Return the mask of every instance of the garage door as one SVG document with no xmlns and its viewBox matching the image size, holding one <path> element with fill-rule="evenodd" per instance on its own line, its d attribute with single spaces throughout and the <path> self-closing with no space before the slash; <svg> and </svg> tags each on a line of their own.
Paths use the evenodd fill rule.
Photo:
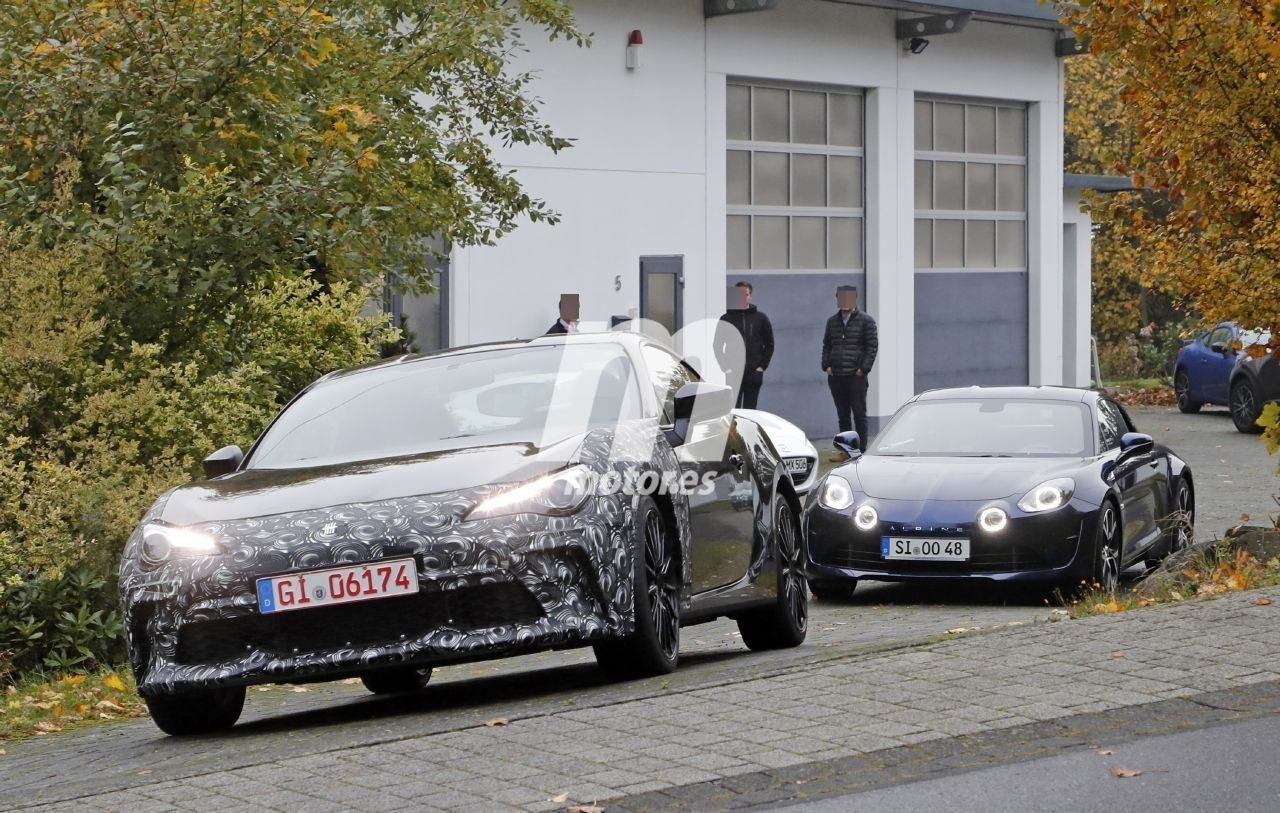
<svg viewBox="0 0 1280 813">
<path fill-rule="evenodd" d="M 915 390 L 976 384 L 1026 384 L 1028 380 L 1027 171 L 1027 118 L 1025 105 L 960 99 L 918 97 L 915 106 Z"/>
</svg>

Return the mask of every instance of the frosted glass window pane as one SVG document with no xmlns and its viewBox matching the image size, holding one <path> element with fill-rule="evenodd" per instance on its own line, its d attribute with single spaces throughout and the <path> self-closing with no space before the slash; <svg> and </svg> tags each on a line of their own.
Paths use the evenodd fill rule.
<svg viewBox="0 0 1280 813">
<path fill-rule="evenodd" d="M 1002 211 L 1025 211 L 1026 207 L 1025 192 L 1025 167 L 1018 165 L 1001 165 L 997 167 L 998 189 L 998 208 Z"/>
<path fill-rule="evenodd" d="M 936 220 L 934 224 L 934 260 L 933 267 L 948 268 L 958 268 L 963 267 L 964 222 L 960 220 Z"/>
<path fill-rule="evenodd" d="M 750 140 L 750 100 L 751 92 L 749 87 L 730 84 L 727 88 L 727 138 L 734 140 Z"/>
<path fill-rule="evenodd" d="M 915 148 L 919 150 L 931 150 L 933 146 L 933 103 L 918 100 L 915 104 Z"/>
<path fill-rule="evenodd" d="M 784 269 L 788 267 L 788 221 L 786 217 L 767 216 L 752 218 L 752 227 L 753 233 L 751 259 L 751 267 L 761 269 Z"/>
<path fill-rule="evenodd" d="M 1019 221 L 1002 221 L 997 223 L 997 266 L 1003 268 L 1026 268 L 1026 252 L 1025 241 L 1026 223 Z"/>
<path fill-rule="evenodd" d="M 992 107 L 973 105 L 967 107 L 967 126 L 966 130 L 967 150 L 971 152 L 990 154 L 995 152 L 996 140 L 996 109 Z"/>
<path fill-rule="evenodd" d="M 966 221 L 965 260 L 965 265 L 969 267 L 989 268 L 995 266 L 995 221 Z"/>
<path fill-rule="evenodd" d="M 750 245 L 750 218 L 746 216 L 732 215 L 727 218 L 727 265 L 730 270 L 749 269 Z"/>
<path fill-rule="evenodd" d="M 789 200 L 788 187 L 789 183 L 788 156 L 782 153 L 755 152 L 753 156 L 754 173 L 753 184 L 753 203 L 759 205 L 787 205 Z"/>
<path fill-rule="evenodd" d="M 828 268 L 862 268 L 862 220 L 857 218 L 831 218 L 828 222 L 828 237 L 829 243 Z"/>
<path fill-rule="evenodd" d="M 971 163 L 966 166 L 967 200 L 967 208 L 973 210 L 994 210 L 996 201 L 995 174 L 995 165 Z"/>
<path fill-rule="evenodd" d="M 935 144 L 934 149 L 939 151 L 964 152 L 964 106 L 959 104 L 934 103 L 934 130 Z"/>
<path fill-rule="evenodd" d="M 784 142 L 788 141 L 788 91 L 769 88 L 754 88 L 753 92 L 752 109 L 754 141 L 763 141 Z"/>
<path fill-rule="evenodd" d="M 819 155 L 793 154 L 791 159 L 792 167 L 792 206 L 826 206 L 826 157 Z"/>
<path fill-rule="evenodd" d="M 960 210 L 964 209 L 965 194 L 964 175 L 965 165 L 959 162 L 935 162 L 934 167 L 934 187 L 935 201 L 934 208 L 941 209 Z"/>
<path fill-rule="evenodd" d="M 751 156 L 749 152 L 732 150 L 727 152 L 727 202 L 731 205 L 746 205 L 750 203 Z"/>
<path fill-rule="evenodd" d="M 791 268 L 817 269 L 825 267 L 825 218 L 817 217 L 793 217 L 791 221 L 791 245 L 792 249 Z"/>
<path fill-rule="evenodd" d="M 860 207 L 862 203 L 862 158 L 834 156 L 828 159 L 829 183 L 829 205 L 839 207 Z"/>
<path fill-rule="evenodd" d="M 840 94 L 829 94 L 830 140 L 831 145 L 851 147 L 862 146 L 863 141 L 862 104 L 862 97 L 854 95 Z"/>
<path fill-rule="evenodd" d="M 915 268 L 928 268 L 932 266 L 932 235 L 933 221 L 925 219 L 916 219 L 915 224 Z"/>
<path fill-rule="evenodd" d="M 933 170 L 932 162 L 916 160 L 915 165 L 915 208 L 920 209 L 933 209 L 932 198 Z"/>
<path fill-rule="evenodd" d="M 1026 113 L 1025 108 L 999 108 L 997 115 L 997 153 L 1005 155 L 1026 156 Z"/>
<path fill-rule="evenodd" d="M 792 119 L 791 141 L 795 143 L 816 144 L 827 144 L 826 125 L 826 94 L 818 92 L 791 91 Z"/>
</svg>

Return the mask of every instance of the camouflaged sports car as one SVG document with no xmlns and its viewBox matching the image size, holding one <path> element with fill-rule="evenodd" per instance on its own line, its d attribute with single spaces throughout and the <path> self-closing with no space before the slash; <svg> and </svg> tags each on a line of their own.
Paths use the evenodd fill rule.
<svg viewBox="0 0 1280 813">
<path fill-rule="evenodd" d="M 204 461 L 208 479 L 171 490 L 151 507 L 125 547 L 120 583 L 132 667 L 156 724 L 171 735 L 229 728 L 239 718 L 247 684 L 318 681 L 357 675 L 376 694 L 421 689 L 435 665 L 592 644 L 601 668 L 616 678 L 664 673 L 677 666 L 680 626 L 724 615 L 736 618 L 745 643 L 752 649 L 798 645 L 805 637 L 808 613 L 796 486 L 761 423 L 732 412 L 732 390 L 708 383 L 669 350 L 634 333 L 561 336 L 405 357 L 327 376 L 297 395 L 247 452 L 227 446 Z"/>
</svg>

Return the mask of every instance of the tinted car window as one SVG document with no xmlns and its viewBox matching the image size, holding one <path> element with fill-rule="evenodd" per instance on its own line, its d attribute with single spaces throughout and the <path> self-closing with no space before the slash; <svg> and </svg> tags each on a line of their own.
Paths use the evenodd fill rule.
<svg viewBox="0 0 1280 813">
<path fill-rule="evenodd" d="M 675 355 L 661 348 L 651 345 L 643 345 L 642 354 L 649 371 L 651 381 L 660 406 L 662 424 L 674 424 L 674 403 L 676 394 L 684 384 L 698 381 L 699 377 L 692 369 Z"/>
<path fill-rule="evenodd" d="M 1232 344 L 1232 332 L 1230 328 L 1223 326 L 1213 330 L 1206 343 L 1210 348 L 1215 344 L 1220 344 L 1229 348 Z"/>
<path fill-rule="evenodd" d="M 405 456 L 468 445 L 503 442 L 547 443 L 599 426 L 642 415 L 634 374 L 627 354 L 615 344 L 575 344 L 517 348 L 435 357 L 343 375 L 315 386 L 286 409 L 264 435 L 249 459 L 248 468 L 299 468 Z"/>
<path fill-rule="evenodd" d="M 1092 453 L 1091 424 L 1087 408 L 1080 402 L 1039 400 L 950 399 L 917 401 L 903 407 L 868 450 L 874 455 L 940 456 L 1061 456 L 1082 457 Z"/>
<path fill-rule="evenodd" d="M 1099 400 L 1098 405 L 1098 412 L 1100 436 L 1100 448 L 1103 452 L 1119 448 L 1122 435 L 1128 430 L 1125 419 L 1116 405 L 1106 400 Z"/>
</svg>

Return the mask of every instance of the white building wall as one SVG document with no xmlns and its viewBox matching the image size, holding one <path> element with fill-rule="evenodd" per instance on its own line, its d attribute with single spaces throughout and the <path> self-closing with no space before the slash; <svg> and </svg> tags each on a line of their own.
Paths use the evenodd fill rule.
<svg viewBox="0 0 1280 813">
<path fill-rule="evenodd" d="M 815 0 L 785 0 L 773 11 L 703 19 L 701 0 L 583 0 L 575 3 L 579 24 L 595 34 L 590 49 L 531 40 L 525 63 L 538 67 L 543 118 L 576 145 L 558 156 L 527 148 L 499 152 L 500 160 L 514 168 L 531 193 L 548 201 L 564 218 L 557 226 L 523 225 L 496 246 L 455 251 L 451 316 L 454 344 L 537 334 L 553 321 L 559 292 L 579 291 L 585 321 L 601 321 L 639 306 L 639 257 L 683 254 L 685 275 L 684 323 L 721 313 L 725 277 L 725 82 L 730 77 L 819 83 L 866 89 L 866 308 L 881 324 L 880 358 L 872 378 L 870 413 L 885 417 L 913 393 L 914 263 L 914 94 L 944 94 L 1029 103 L 1029 365 L 1032 383 L 1059 383 L 1063 380 L 1062 259 L 1062 74 L 1049 29 L 975 21 L 958 34 L 933 37 L 925 54 L 908 55 L 894 36 L 896 11 Z M 643 63 L 635 72 L 624 68 L 625 46 L 633 28 L 644 32 Z"/>
<path fill-rule="evenodd" d="M 1082 205 L 1080 193 L 1076 190 L 1068 189 L 1063 192 L 1063 241 L 1071 240 L 1063 246 L 1063 291 L 1064 315 L 1069 316 L 1064 321 L 1064 385 L 1087 387 L 1091 382 L 1091 260 L 1092 226 L 1091 216 Z"/>
</svg>

